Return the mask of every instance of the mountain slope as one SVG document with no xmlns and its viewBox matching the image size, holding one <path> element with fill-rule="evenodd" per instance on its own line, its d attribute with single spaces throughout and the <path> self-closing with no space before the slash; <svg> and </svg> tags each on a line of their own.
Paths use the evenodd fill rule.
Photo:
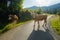
<svg viewBox="0 0 60 40">
<path fill-rule="evenodd" d="M 60 3 L 57 4 L 56 4 L 49 6 L 44 6 L 40 8 L 45 12 L 48 10 L 50 12 L 54 11 L 55 10 L 60 11 Z M 36 10 L 40 7 L 34 6 L 30 7 L 26 9 L 35 10 Z"/>
</svg>

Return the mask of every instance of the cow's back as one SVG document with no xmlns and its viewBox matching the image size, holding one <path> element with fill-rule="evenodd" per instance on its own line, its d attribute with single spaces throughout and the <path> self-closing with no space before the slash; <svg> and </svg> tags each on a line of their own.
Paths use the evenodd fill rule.
<svg viewBox="0 0 60 40">
<path fill-rule="evenodd" d="M 43 20 L 47 19 L 47 15 L 35 15 L 34 21 L 35 20 Z"/>
</svg>

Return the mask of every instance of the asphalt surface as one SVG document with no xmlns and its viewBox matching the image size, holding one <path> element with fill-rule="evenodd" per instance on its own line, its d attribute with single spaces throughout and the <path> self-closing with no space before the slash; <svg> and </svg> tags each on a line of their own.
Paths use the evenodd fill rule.
<svg viewBox="0 0 60 40">
<path fill-rule="evenodd" d="M 55 40 L 53 36 L 50 34 L 48 29 L 49 25 L 47 22 L 47 24 L 44 28 L 42 25 L 44 21 L 40 21 L 40 28 L 38 30 L 38 24 L 36 22 L 35 27 L 34 29 L 34 21 L 30 21 L 32 22 L 28 22 L 20 26 L 10 30 L 1 35 L 0 36 L 0 40 Z M 48 18 L 49 19 L 51 16 L 48 17 Z"/>
</svg>

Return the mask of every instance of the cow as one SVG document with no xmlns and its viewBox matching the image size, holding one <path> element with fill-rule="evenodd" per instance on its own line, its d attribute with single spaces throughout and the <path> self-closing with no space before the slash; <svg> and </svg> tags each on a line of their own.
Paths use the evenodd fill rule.
<svg viewBox="0 0 60 40">
<path fill-rule="evenodd" d="M 40 21 L 44 20 L 44 24 L 42 26 L 44 27 L 45 24 L 46 27 L 47 19 L 47 15 L 39 14 L 35 14 L 33 18 L 34 22 L 34 30 L 35 28 L 35 24 L 37 21 L 38 25 L 38 30 L 39 28 L 39 21 Z"/>
</svg>

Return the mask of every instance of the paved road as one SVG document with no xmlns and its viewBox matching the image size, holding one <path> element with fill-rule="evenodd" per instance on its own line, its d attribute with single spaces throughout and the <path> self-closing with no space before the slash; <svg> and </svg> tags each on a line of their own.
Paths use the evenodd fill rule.
<svg viewBox="0 0 60 40">
<path fill-rule="evenodd" d="M 49 27 L 49 25 L 48 23 L 44 29 L 41 25 L 43 24 L 43 21 L 40 21 L 40 27 L 38 31 L 37 29 L 38 27 L 36 22 L 35 31 L 34 28 L 33 24 L 34 26 L 34 21 L 30 21 L 32 22 L 27 22 L 27 23 L 15 28 L 8 31 L 1 35 L 0 36 L 0 40 L 54 40 L 53 36 L 50 34 L 47 28 Z M 50 18 L 52 16 L 47 17 Z"/>
</svg>

